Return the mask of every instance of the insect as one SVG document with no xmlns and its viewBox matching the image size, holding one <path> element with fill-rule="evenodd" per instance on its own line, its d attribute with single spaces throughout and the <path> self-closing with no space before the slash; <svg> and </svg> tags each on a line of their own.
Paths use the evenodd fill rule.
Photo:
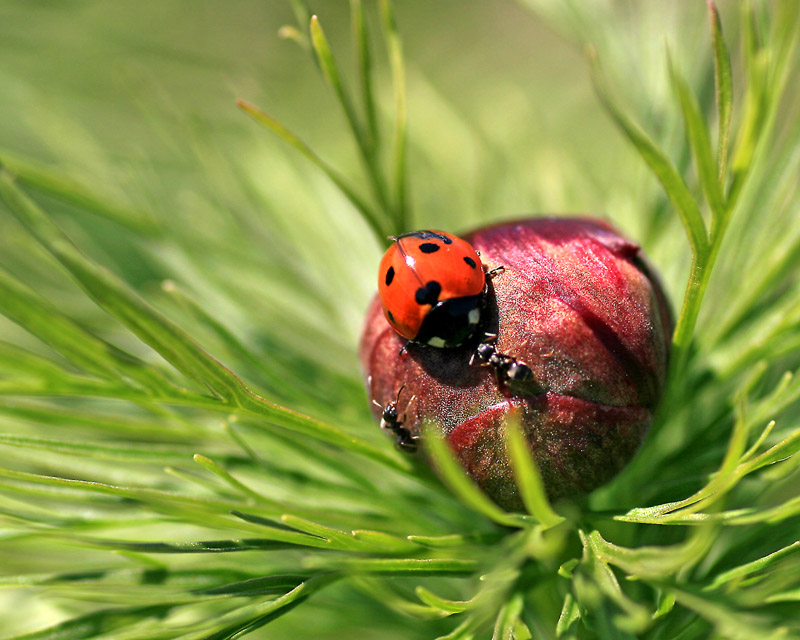
<svg viewBox="0 0 800 640">
<path fill-rule="evenodd" d="M 378 286 L 385 317 L 397 333 L 410 341 L 438 348 L 459 347 L 476 333 L 485 310 L 488 279 L 502 271 L 502 267 L 488 271 L 481 261 L 479 253 L 467 241 L 441 231 L 419 230 L 392 237 L 393 243 L 382 258 L 379 269 Z"/>
<path fill-rule="evenodd" d="M 525 382 L 533 380 L 533 373 L 529 366 L 510 356 L 498 352 L 495 343 L 497 334 L 486 334 L 485 340 L 478 345 L 470 361 L 470 365 L 476 361 L 481 366 L 492 366 L 499 381 L 503 384 Z"/>
<path fill-rule="evenodd" d="M 396 399 L 382 407 L 379 403 L 373 400 L 373 404 L 382 409 L 380 428 L 390 432 L 396 436 L 396 446 L 401 450 L 411 453 L 416 452 L 418 446 L 419 436 L 412 434 L 408 429 L 403 426 L 404 417 L 400 420 L 397 406 L 399 402 L 400 396 L 405 386 L 404 384 L 398 391 Z M 415 396 L 409 400 L 409 405 L 414 401 Z"/>
</svg>

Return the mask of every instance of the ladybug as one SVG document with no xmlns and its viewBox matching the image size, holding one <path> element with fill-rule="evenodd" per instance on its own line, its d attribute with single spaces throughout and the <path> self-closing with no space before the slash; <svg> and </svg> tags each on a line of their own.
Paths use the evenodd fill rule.
<svg viewBox="0 0 800 640">
<path fill-rule="evenodd" d="M 529 366 L 513 357 L 498 352 L 495 343 L 497 336 L 493 334 L 487 334 L 485 340 L 479 344 L 470 360 L 471 365 L 476 361 L 481 366 L 493 366 L 498 381 L 503 384 L 528 382 L 533 379 L 533 373 Z"/>
<path fill-rule="evenodd" d="M 390 237 L 393 243 L 381 260 L 378 279 L 379 294 L 386 319 L 398 334 L 412 342 L 439 348 L 459 347 L 475 334 L 481 322 L 486 303 L 487 281 L 503 268 L 487 272 L 477 251 L 466 241 L 443 231 L 420 230 Z"/>
<path fill-rule="evenodd" d="M 401 394 L 405 386 L 404 384 L 398 391 L 396 399 L 383 407 L 373 399 L 373 404 L 382 409 L 382 414 L 380 428 L 390 432 L 396 436 L 396 446 L 401 450 L 410 453 L 417 452 L 419 436 L 412 434 L 408 429 L 403 426 L 403 421 L 400 420 L 397 405 Z M 412 397 L 408 404 L 412 403 L 415 397 Z"/>
</svg>

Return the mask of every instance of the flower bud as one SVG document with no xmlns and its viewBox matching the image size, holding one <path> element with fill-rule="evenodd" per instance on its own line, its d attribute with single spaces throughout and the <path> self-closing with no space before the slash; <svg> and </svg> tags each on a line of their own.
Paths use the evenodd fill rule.
<svg viewBox="0 0 800 640">
<path fill-rule="evenodd" d="M 634 455 L 646 434 L 664 384 L 671 328 L 670 312 L 663 292 L 637 246 L 624 239 L 606 223 L 598 220 L 541 218 L 498 224 L 462 236 L 478 251 L 485 269 L 505 268 L 488 279 L 486 309 L 481 329 L 471 341 L 456 348 L 437 348 L 408 342 L 391 328 L 376 296 L 369 308 L 359 350 L 375 417 L 380 420 L 383 408 L 394 401 L 404 434 L 419 436 L 424 422 L 436 425 L 467 472 L 492 499 L 507 509 L 520 509 L 521 503 L 505 450 L 503 426 L 511 416 L 520 423 L 551 500 L 582 496 L 615 476 Z M 487 353 L 474 357 L 481 341 L 490 341 L 498 356 L 489 367 Z M 522 368 L 524 375 L 508 377 Z"/>
</svg>

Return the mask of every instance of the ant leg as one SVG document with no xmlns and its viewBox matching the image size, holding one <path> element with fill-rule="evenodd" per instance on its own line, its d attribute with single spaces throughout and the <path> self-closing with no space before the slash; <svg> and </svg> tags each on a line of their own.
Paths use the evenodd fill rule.
<svg viewBox="0 0 800 640">
<path fill-rule="evenodd" d="M 487 278 L 493 278 L 505 271 L 505 267 L 504 266 L 500 266 L 489 270 L 486 274 Z"/>
<path fill-rule="evenodd" d="M 414 453 L 417 451 L 418 447 L 419 436 L 413 435 L 406 431 L 397 437 L 395 445 L 396 444 L 397 449 L 406 453 Z"/>
</svg>

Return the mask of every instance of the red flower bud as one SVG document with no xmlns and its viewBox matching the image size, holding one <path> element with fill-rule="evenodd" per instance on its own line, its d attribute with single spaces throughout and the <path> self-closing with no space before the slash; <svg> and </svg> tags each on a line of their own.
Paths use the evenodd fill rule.
<svg viewBox="0 0 800 640">
<path fill-rule="evenodd" d="M 584 495 L 615 476 L 636 452 L 647 432 L 664 383 L 671 329 L 670 312 L 663 292 L 637 246 L 624 239 L 605 222 L 587 219 L 532 219 L 489 226 L 462 237 L 478 251 L 486 269 L 506 268 L 488 281 L 488 299 L 481 334 L 457 348 L 439 348 L 406 342 L 388 324 L 377 296 L 369 307 L 359 352 L 376 418 L 381 419 L 382 408 L 396 401 L 395 437 L 401 428 L 406 440 L 419 435 L 424 421 L 437 425 L 470 476 L 500 505 L 515 510 L 522 506 L 506 456 L 502 425 L 513 412 L 518 417 L 551 499 Z M 481 357 L 474 357 L 484 331 L 497 336 Z M 493 360 L 496 366 L 480 366 L 493 352 L 505 360 Z"/>
</svg>

